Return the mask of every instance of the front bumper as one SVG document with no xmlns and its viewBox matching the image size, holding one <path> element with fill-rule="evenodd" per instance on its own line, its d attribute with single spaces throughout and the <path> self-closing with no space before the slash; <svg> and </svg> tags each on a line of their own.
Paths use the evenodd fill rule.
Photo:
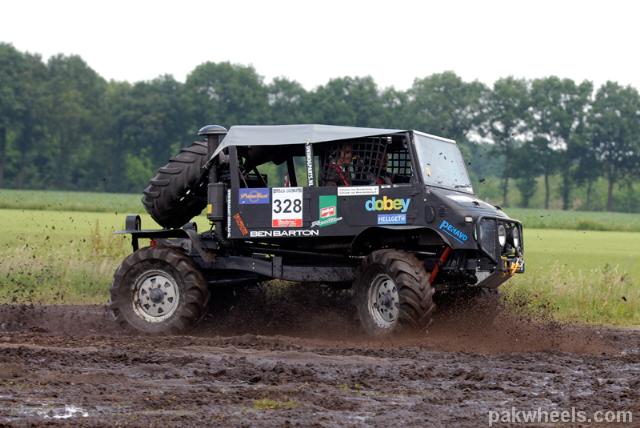
<svg viewBox="0 0 640 428">
<path fill-rule="evenodd" d="M 484 272 L 480 271 L 475 274 L 479 280 L 475 287 L 496 288 L 516 274 L 520 273 L 524 273 L 525 267 L 524 257 L 513 257 L 509 258 L 504 256 L 499 259 L 497 268 L 492 272 Z"/>
</svg>

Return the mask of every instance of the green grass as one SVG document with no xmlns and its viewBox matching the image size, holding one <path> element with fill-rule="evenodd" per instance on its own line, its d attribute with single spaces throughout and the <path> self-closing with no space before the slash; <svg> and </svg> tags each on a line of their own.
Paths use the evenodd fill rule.
<svg viewBox="0 0 640 428">
<path fill-rule="evenodd" d="M 59 303 L 105 303 L 108 299 L 108 288 L 115 270 L 121 261 L 131 250 L 129 237 L 113 234 L 114 230 L 124 229 L 125 214 L 60 211 L 22 210 L 0 209 L 0 295 L 0 302 Z M 142 223 L 144 228 L 159 228 L 149 217 L 143 214 Z M 206 219 L 198 218 L 199 228 L 206 228 Z"/>
<path fill-rule="evenodd" d="M 60 211 L 100 212 L 121 213 L 139 213 L 144 211 L 141 201 L 141 194 L 123 194 L 87 192 L 52 191 L 0 189 L 0 208 L 37 210 Z"/>
<path fill-rule="evenodd" d="M 125 215 L 113 213 L 0 209 L 0 303 L 14 302 L 55 303 L 104 303 L 108 301 L 108 289 L 113 273 L 122 259 L 131 251 L 128 238 L 111 233 L 123 227 Z M 507 298 L 517 306 L 535 310 L 546 310 L 556 319 L 582 322 L 640 326 L 640 233 L 537 229 L 525 228 L 526 272 L 509 281 L 504 288 Z M 158 227 L 148 216 L 142 216 L 144 228 Z M 201 217 L 197 220 L 202 231 L 207 227 L 206 218 Z"/>
<path fill-rule="evenodd" d="M 505 210 L 508 215 L 523 222 L 524 228 L 547 229 L 561 229 L 595 231 L 627 231 L 640 232 L 640 214 L 626 213 L 606 212 L 571 211 L 534 209 L 510 208 Z"/>
<path fill-rule="evenodd" d="M 640 237 L 639 233 L 529 229 L 525 229 L 525 246 L 526 274 L 516 276 L 501 288 L 508 299 L 517 306 L 525 306 L 527 310 L 543 311 L 559 320 L 603 324 L 640 326 Z"/>
</svg>

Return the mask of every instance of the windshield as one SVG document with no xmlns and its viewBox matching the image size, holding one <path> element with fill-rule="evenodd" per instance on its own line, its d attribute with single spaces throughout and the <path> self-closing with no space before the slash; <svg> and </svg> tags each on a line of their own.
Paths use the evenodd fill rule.
<svg viewBox="0 0 640 428">
<path fill-rule="evenodd" d="M 414 133 L 415 146 L 418 157 L 419 166 L 425 183 L 435 186 L 449 188 L 468 193 L 473 193 L 473 189 L 461 154 L 456 144 Z"/>
</svg>

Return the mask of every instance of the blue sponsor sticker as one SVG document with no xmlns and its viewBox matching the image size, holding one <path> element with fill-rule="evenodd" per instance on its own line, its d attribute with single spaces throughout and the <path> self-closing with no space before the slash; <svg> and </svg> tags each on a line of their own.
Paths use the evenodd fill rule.
<svg viewBox="0 0 640 428">
<path fill-rule="evenodd" d="M 465 243 L 468 239 L 468 235 L 463 232 L 444 219 L 439 226 L 439 229 L 456 240 L 461 244 Z"/>
<path fill-rule="evenodd" d="M 379 214 L 376 222 L 380 225 L 402 224 L 406 224 L 406 214 Z"/>
<path fill-rule="evenodd" d="M 270 188 L 243 188 L 239 190 L 239 204 L 270 204 Z"/>
</svg>

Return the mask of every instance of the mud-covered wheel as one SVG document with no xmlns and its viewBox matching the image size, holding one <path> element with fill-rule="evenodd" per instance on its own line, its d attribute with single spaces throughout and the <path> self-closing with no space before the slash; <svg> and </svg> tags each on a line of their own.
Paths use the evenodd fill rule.
<svg viewBox="0 0 640 428">
<path fill-rule="evenodd" d="M 166 228 L 177 228 L 185 224 L 204 209 L 206 205 L 207 175 L 202 169 L 207 160 L 207 144 L 203 142 L 194 142 L 191 146 L 181 149 L 180 153 L 170 159 L 167 165 L 161 167 L 145 189 L 142 201 L 146 210 L 159 225 Z"/>
<path fill-rule="evenodd" d="M 361 323 L 366 333 L 372 336 L 386 336 L 401 330 L 425 329 L 429 325 L 434 307 L 433 298 L 434 291 L 428 280 L 429 276 L 424 267 L 423 263 L 410 253 L 396 250 L 380 250 L 374 252 L 367 257 L 357 273 L 354 284 L 355 302 Z"/>
<path fill-rule="evenodd" d="M 117 322 L 124 328 L 147 334 L 175 334 L 184 332 L 202 318 L 207 306 L 209 294 L 206 281 L 191 259 L 178 249 L 145 247 L 128 256 L 117 269 L 110 292 L 111 296 L 110 308 Z"/>
<path fill-rule="evenodd" d="M 491 326 L 501 309 L 500 294 L 498 289 L 478 288 L 468 288 L 459 291 L 444 293 L 435 295 L 434 299 L 438 307 L 438 318 L 442 317 L 444 320 L 457 319 L 465 319 L 473 323 L 477 326 Z"/>
</svg>

